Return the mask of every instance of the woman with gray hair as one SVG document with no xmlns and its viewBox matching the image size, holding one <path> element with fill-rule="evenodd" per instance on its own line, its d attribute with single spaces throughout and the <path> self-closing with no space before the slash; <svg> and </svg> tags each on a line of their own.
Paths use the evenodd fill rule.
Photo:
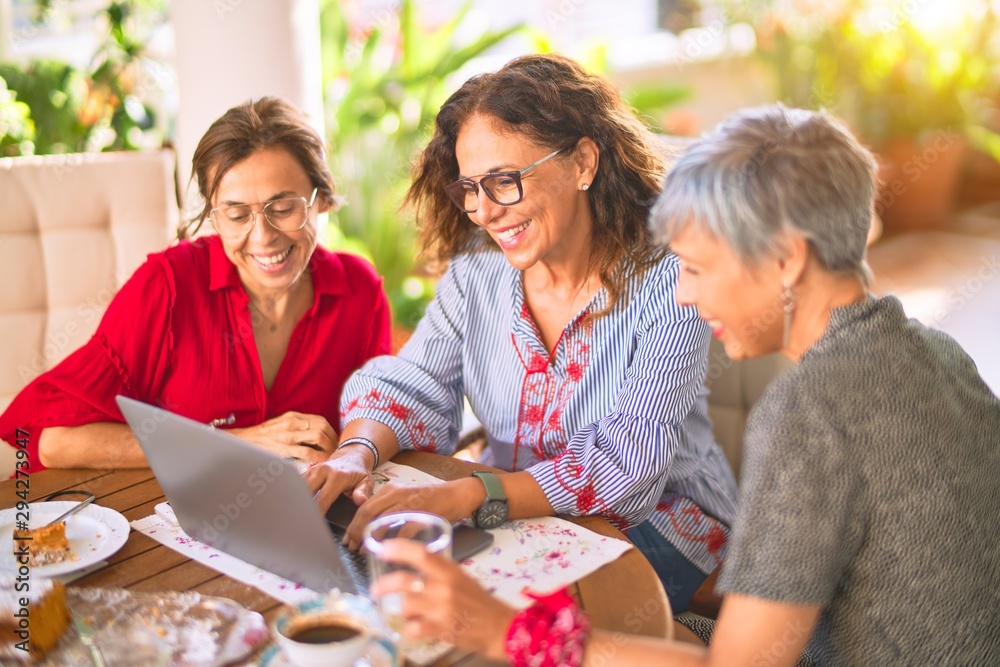
<svg viewBox="0 0 1000 667">
<path fill-rule="evenodd" d="M 995 620 L 1000 561 L 998 549 L 1000 404 L 954 339 L 906 318 L 898 299 L 870 296 L 864 252 L 875 192 L 875 161 L 841 124 L 824 114 L 773 106 L 739 112 L 686 152 L 671 171 L 653 214 L 656 232 L 680 258 L 682 271 L 676 298 L 681 305 L 695 305 L 734 359 L 780 351 L 798 362 L 769 386 L 748 419 L 738 514 L 717 589 L 726 596 L 709 650 L 595 632 L 586 641 L 587 622 L 569 600 L 519 612 L 497 604 L 452 566 L 397 544 L 393 556 L 425 575 L 422 600 L 404 594 L 412 631 L 432 635 L 446 630 L 455 614 L 477 614 L 488 622 L 458 643 L 519 664 L 557 664 L 546 659 L 568 647 L 558 664 L 699 665 L 792 665 L 806 646 L 817 664 L 990 664 L 1000 652 Z M 375 593 L 405 589 L 411 575 L 380 581 Z M 451 593 L 430 600 L 440 581 Z"/>
</svg>

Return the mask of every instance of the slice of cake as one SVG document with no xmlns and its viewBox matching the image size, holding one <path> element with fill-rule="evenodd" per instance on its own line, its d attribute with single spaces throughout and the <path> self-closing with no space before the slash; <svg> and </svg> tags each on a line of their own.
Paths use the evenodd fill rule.
<svg viewBox="0 0 1000 667">
<path fill-rule="evenodd" d="M 19 581 L 12 576 L 4 575 L 0 577 L 0 654 L 23 660 L 39 660 L 57 644 L 69 625 L 71 617 L 66 601 L 64 585 L 58 581 L 37 577 Z"/>
<path fill-rule="evenodd" d="M 41 566 L 61 562 L 72 556 L 66 536 L 66 526 L 65 521 L 50 525 L 30 530 L 15 530 L 13 534 L 14 546 L 14 553 L 19 553 L 19 547 L 27 546 L 28 552 L 29 566 Z"/>
</svg>

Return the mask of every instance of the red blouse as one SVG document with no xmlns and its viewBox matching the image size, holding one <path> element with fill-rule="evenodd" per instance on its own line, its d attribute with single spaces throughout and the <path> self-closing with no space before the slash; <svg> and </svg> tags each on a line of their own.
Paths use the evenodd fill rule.
<svg viewBox="0 0 1000 667">
<path fill-rule="evenodd" d="M 295 327 L 286 353 L 270 391 L 266 390 L 252 329 L 248 297 L 217 236 L 186 241 L 149 257 L 112 300 L 93 338 L 58 365 L 34 380 L 18 395 L 0 418 L 0 438 L 14 445 L 16 428 L 28 433 L 29 472 L 43 469 L 37 452 L 40 431 L 48 426 L 74 426 L 103 421 L 125 423 L 114 400 L 117 393 L 155 404 L 203 423 L 235 415 L 234 427 L 252 426 L 291 410 L 324 416 L 339 432 L 339 397 L 346 379 L 369 358 L 390 352 L 390 309 L 379 277 L 369 263 L 350 254 L 333 253 L 317 246 L 308 264 L 315 295 L 313 305 Z"/>
</svg>

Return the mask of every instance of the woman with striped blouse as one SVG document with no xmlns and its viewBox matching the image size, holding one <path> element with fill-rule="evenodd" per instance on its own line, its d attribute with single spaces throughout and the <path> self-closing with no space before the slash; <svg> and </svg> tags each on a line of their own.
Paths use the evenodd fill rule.
<svg viewBox="0 0 1000 667">
<path fill-rule="evenodd" d="M 347 537 L 357 547 L 362 527 L 376 515 L 416 507 L 456 520 L 472 516 L 484 528 L 504 519 L 560 514 L 604 516 L 628 534 L 657 569 L 676 613 L 686 609 L 694 591 L 723 558 L 736 494 L 734 478 L 710 430 L 704 385 L 709 331 L 694 309 L 675 304 L 678 260 L 655 245 L 645 224 L 666 168 L 650 136 L 609 83 L 560 56 L 535 55 L 518 58 L 496 72 L 473 77 L 448 99 L 438 114 L 434 137 L 419 159 L 407 200 L 417 208 L 425 251 L 449 263 L 433 301 L 411 339 L 398 356 L 374 358 L 351 377 L 342 395 L 343 430 L 339 448 L 326 463 L 307 472 L 307 479 L 324 507 L 346 491 L 362 506 Z M 484 462 L 508 472 L 491 479 L 470 478 L 421 489 L 387 487 L 370 499 L 372 466 L 404 449 L 451 453 L 457 439 L 465 398 L 485 428 L 488 442 Z"/>
</svg>

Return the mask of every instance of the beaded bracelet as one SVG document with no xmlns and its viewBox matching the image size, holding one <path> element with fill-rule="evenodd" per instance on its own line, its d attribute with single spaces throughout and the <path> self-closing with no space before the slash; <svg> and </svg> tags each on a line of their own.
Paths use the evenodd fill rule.
<svg viewBox="0 0 1000 667">
<path fill-rule="evenodd" d="M 537 595 L 529 592 L 525 594 L 536 601 L 534 605 L 517 613 L 508 629 L 505 642 L 505 653 L 512 667 L 579 667 L 583 662 L 585 646 L 590 630 L 590 619 L 579 607 L 574 599 L 564 589 L 549 595 Z"/>
<path fill-rule="evenodd" d="M 350 445 L 359 444 L 368 448 L 374 456 L 374 461 L 373 470 L 378 467 L 380 459 L 379 452 L 374 442 L 369 439 L 364 437 L 357 436 L 346 439 L 338 445 L 337 450 Z"/>
</svg>

